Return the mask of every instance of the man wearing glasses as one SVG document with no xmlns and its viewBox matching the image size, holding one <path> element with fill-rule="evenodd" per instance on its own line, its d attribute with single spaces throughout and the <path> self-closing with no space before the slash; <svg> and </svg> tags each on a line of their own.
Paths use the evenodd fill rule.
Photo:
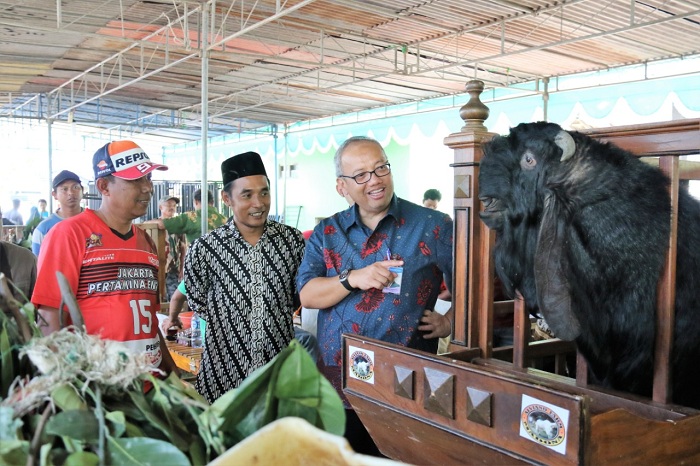
<svg viewBox="0 0 700 466">
<path fill-rule="evenodd" d="M 345 332 L 357 334 L 409 347 L 436 353 L 439 338 L 451 334 L 451 310 L 444 316 L 433 311 L 444 275 L 447 283 L 451 283 L 453 223 L 449 216 L 415 204 L 395 196 L 390 164 L 382 147 L 376 140 L 365 137 L 354 137 L 345 141 L 336 152 L 335 159 L 337 182 L 354 202 L 352 206 L 319 223 L 310 237 L 297 278 L 297 286 L 303 307 L 319 309 L 317 336 L 320 349 L 319 367 L 344 400 L 347 418 L 346 437 L 355 451 L 367 454 L 378 454 L 376 447 L 342 393 L 341 380 L 341 334 Z"/>
</svg>

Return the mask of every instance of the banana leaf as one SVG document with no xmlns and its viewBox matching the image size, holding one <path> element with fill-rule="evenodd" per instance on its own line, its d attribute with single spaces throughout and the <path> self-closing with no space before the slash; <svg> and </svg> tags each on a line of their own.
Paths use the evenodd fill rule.
<svg viewBox="0 0 700 466">
<path fill-rule="evenodd" d="M 147 438 L 114 438 L 110 437 L 108 447 L 109 455 L 109 464 L 115 464 L 125 466 L 132 466 L 161 464 L 171 466 L 190 466 L 190 462 L 186 455 L 175 446 L 167 442 L 155 439 Z"/>
<path fill-rule="evenodd" d="M 74 386 L 66 383 L 62 383 L 54 388 L 51 392 L 51 397 L 55 405 L 63 411 L 74 410 L 84 410 L 88 409 L 88 405 L 78 392 Z"/>
<path fill-rule="evenodd" d="M 339 396 L 327 380 L 321 375 L 311 357 L 298 341 L 293 340 L 290 345 L 264 366 L 254 372 L 236 389 L 230 391 L 214 403 L 211 408 L 219 418 L 218 429 L 229 435 L 234 442 L 251 435 L 262 427 L 279 418 L 289 416 L 301 417 L 313 425 L 337 435 L 343 435 L 345 424 L 345 412 Z"/>
<path fill-rule="evenodd" d="M 187 433 L 172 429 L 168 422 L 155 412 L 151 404 L 147 401 L 146 397 L 142 392 L 130 391 L 128 394 L 133 404 L 140 409 L 148 422 L 143 427 L 145 432 L 149 432 L 149 436 L 166 439 L 171 443 L 177 445 L 187 445 L 186 441 Z M 150 427 L 154 429 L 146 430 Z"/>
<path fill-rule="evenodd" d="M 71 453 L 68 457 L 67 455 L 64 466 L 97 466 L 99 463 L 99 457 L 95 454 L 91 452 L 86 452 L 83 451 L 79 452 Z"/>
<path fill-rule="evenodd" d="M 126 420 L 125 416 L 123 412 L 108 412 L 105 414 L 105 418 L 109 423 L 110 427 L 110 431 L 114 437 L 120 437 L 124 435 L 126 431 Z"/>
<path fill-rule="evenodd" d="M 247 436 L 280 417 L 297 416 L 332 433 L 342 434 L 345 422 L 343 406 L 336 392 L 319 372 L 307 352 L 297 341 L 293 342 L 269 363 L 256 371 L 237 388 L 225 394 L 211 406 L 193 388 L 174 376 L 162 381 L 145 374 L 124 391 L 104 391 L 92 381 L 79 378 L 60 382 L 51 388 L 50 395 L 57 410 L 45 417 L 36 410 L 14 420 L 12 407 L 0 406 L 0 464 L 25 464 L 31 456 L 35 464 L 91 465 L 96 464 L 206 464 Z M 2 312 L 0 316 L 0 384 L 4 381 L 6 386 L 17 376 L 32 376 L 34 369 L 28 358 L 18 359 L 19 350 L 26 343 L 25 334 L 31 338 L 39 335 L 34 319 L 25 319 L 35 311 L 28 307 L 8 318 L 11 314 Z M 154 387 L 147 395 L 143 391 L 144 380 L 150 380 Z M 28 328 L 21 331 L 17 324 L 18 317 L 27 322 Z M 107 422 L 101 431 L 97 413 Z M 30 440 L 36 436 L 38 449 L 30 447 Z M 106 449 L 95 447 L 106 439 Z M 20 361 L 28 368 L 22 371 Z M 105 395 L 96 398 L 96 391 Z"/>
<path fill-rule="evenodd" d="M 45 432 L 50 435 L 65 436 L 81 441 L 88 442 L 93 442 L 97 440 L 99 431 L 98 421 L 95 416 L 94 412 L 86 410 L 71 410 L 60 412 L 51 417 L 47 423 L 45 428 Z"/>
<path fill-rule="evenodd" d="M 20 373 L 19 360 L 16 351 L 17 346 L 22 342 L 17 325 L 14 320 L 9 318 L 4 312 L 0 312 L 0 397 L 6 397 L 9 389 L 16 375 Z"/>
</svg>

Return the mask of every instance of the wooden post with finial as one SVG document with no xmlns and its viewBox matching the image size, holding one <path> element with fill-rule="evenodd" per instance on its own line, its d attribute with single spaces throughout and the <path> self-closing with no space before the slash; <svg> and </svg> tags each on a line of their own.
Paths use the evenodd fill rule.
<svg viewBox="0 0 700 466">
<path fill-rule="evenodd" d="M 444 143 L 454 151 L 454 206 L 454 229 L 452 302 L 454 314 L 452 343 L 470 348 L 480 347 L 482 357 L 491 357 L 492 352 L 493 292 L 493 266 L 490 249 L 495 237 L 479 218 L 481 206 L 478 196 L 478 166 L 483 154 L 482 145 L 496 135 L 488 131 L 484 124 L 489 115 L 489 108 L 480 101 L 480 95 L 484 89 L 484 82 L 477 80 L 467 82 L 466 89 L 471 98 L 458 112 L 465 123 L 460 132 L 452 134 L 444 139 Z"/>
</svg>

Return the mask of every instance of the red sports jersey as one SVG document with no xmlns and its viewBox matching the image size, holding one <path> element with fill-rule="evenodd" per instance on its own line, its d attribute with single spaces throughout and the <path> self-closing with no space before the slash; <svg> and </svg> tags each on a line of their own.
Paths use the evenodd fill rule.
<svg viewBox="0 0 700 466">
<path fill-rule="evenodd" d="M 45 238 L 39 258 L 37 279 L 32 300 L 35 306 L 60 307 L 61 295 L 57 283 L 55 272 L 60 270 L 68 280 L 80 306 L 88 333 L 99 335 L 103 338 L 122 342 L 135 353 L 147 353 L 155 367 L 160 365 L 162 358 L 157 320 L 158 259 L 155 245 L 146 233 L 133 225 L 130 234 L 124 236 L 112 230 L 90 209 L 82 213 L 58 223 Z"/>
</svg>

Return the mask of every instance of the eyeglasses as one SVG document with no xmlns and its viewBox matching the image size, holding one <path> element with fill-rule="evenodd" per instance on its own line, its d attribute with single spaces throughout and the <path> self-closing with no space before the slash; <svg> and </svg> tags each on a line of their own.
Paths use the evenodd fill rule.
<svg viewBox="0 0 700 466">
<path fill-rule="evenodd" d="M 373 174 L 378 177 L 382 177 L 386 176 L 391 173 L 390 163 L 386 163 L 376 168 L 375 170 L 362 172 L 354 176 L 339 175 L 340 177 L 353 179 L 357 184 L 365 184 L 369 182 Z"/>
</svg>

